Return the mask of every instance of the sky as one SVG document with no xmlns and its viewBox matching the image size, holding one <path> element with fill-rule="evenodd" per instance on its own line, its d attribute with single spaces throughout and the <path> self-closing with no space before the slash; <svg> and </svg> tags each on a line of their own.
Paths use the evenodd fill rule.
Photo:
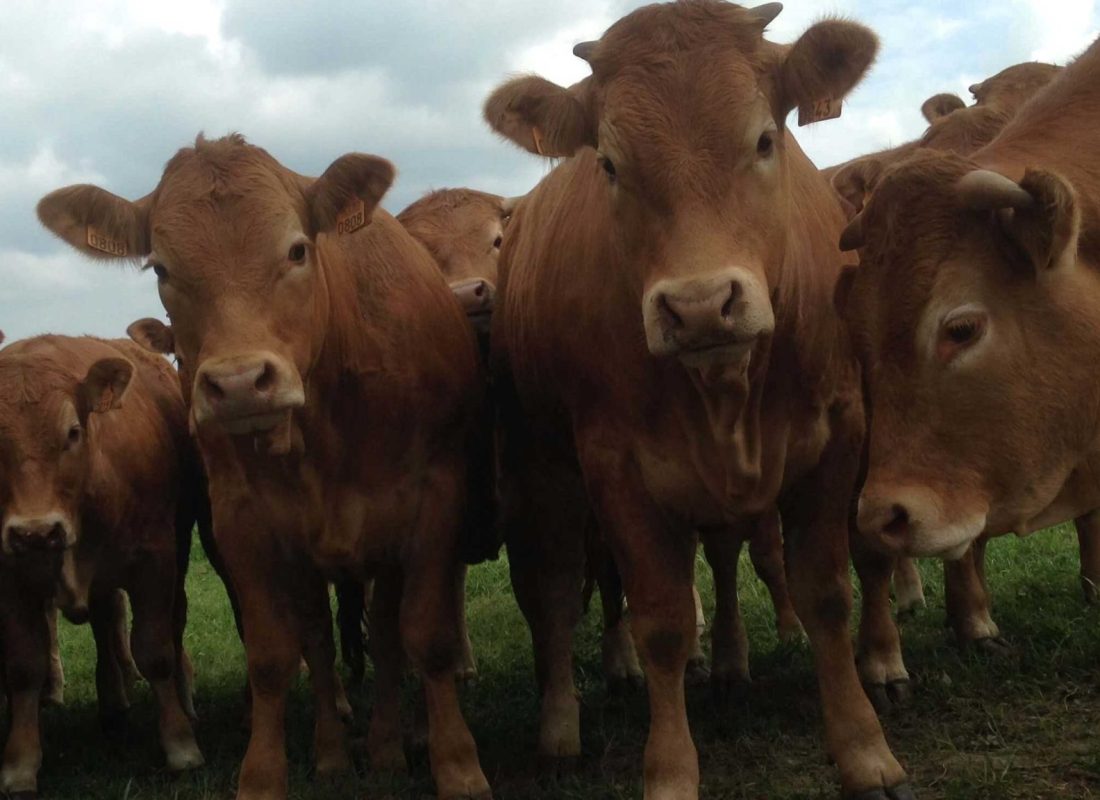
<svg viewBox="0 0 1100 800">
<path fill-rule="evenodd" d="M 588 66 L 571 54 L 573 43 L 597 38 L 610 24 L 643 2 L 636 0 L 439 0 L 306 3 L 301 0 L 47 0 L 4 0 L 4 23 L 0 30 L 0 327 L 10 340 L 45 332 L 122 336 L 128 323 L 143 316 L 163 317 L 153 274 L 84 259 L 40 227 L 33 210 L 39 197 L 66 184 L 92 182 L 130 199 L 153 189 L 168 158 L 203 130 L 210 138 L 238 130 L 298 173 L 317 174 L 348 150 L 375 153 L 395 162 L 399 176 L 382 204 L 395 213 L 430 189 L 463 186 L 509 195 L 525 194 L 551 167 L 495 137 L 481 119 L 481 104 L 493 87 L 510 75 L 533 71 L 566 86 L 587 74 Z M 951 90 L 971 102 L 967 87 L 1014 63 L 1033 59 L 1064 63 L 1097 38 L 1100 17 L 1095 0 L 790 0 L 768 32 L 772 41 L 791 42 L 816 19 L 837 13 L 869 24 L 882 38 L 882 52 L 871 73 L 849 98 L 841 118 L 792 131 L 816 164 L 825 166 L 914 138 L 926 127 L 918 108 L 928 95 Z"/>
</svg>

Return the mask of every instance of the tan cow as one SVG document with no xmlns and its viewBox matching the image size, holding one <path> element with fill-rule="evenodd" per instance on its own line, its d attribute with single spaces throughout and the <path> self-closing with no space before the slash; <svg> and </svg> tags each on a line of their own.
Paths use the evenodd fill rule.
<svg viewBox="0 0 1100 800">
<path fill-rule="evenodd" d="M 859 503 L 859 527 L 881 551 L 893 554 L 959 556 L 983 537 L 1013 531 L 1022 535 L 1100 507 L 1100 491 L 1092 478 L 1097 452 L 1093 430 L 1098 421 L 1091 355 L 1100 345 L 1099 308 L 1100 150 L 1096 132 L 1100 114 L 1100 45 L 1095 44 L 1022 108 L 990 145 L 967 157 L 923 151 L 881 172 L 865 209 L 844 232 L 843 247 L 859 249 L 860 266 L 844 274 L 836 293 L 864 368 L 872 412 L 868 472 Z M 1099 575 L 1095 552 L 1082 547 L 1082 574 Z M 978 565 L 963 563 L 962 569 L 979 571 L 973 581 L 988 612 L 988 593 Z"/>
<path fill-rule="evenodd" d="M 479 391 L 474 343 L 460 307 L 431 260 L 394 219 L 376 206 L 393 179 L 393 166 L 374 155 L 345 154 L 316 179 L 295 174 L 236 134 L 179 150 L 151 194 L 133 203 L 91 185 L 60 189 L 39 202 L 39 217 L 48 227 L 82 252 L 102 258 L 145 257 L 172 323 L 174 346 L 194 375 L 191 415 L 209 478 L 215 536 L 241 604 L 252 696 L 251 736 L 238 781 L 238 800 L 284 798 L 288 789 L 284 723 L 286 694 L 304 652 L 317 700 L 314 751 L 318 775 L 351 769 L 335 698 L 334 645 L 326 577 L 344 571 L 376 581 L 373 609 L 377 693 L 367 741 L 372 763 L 378 769 L 404 769 L 399 694 L 403 650 L 421 674 L 427 692 L 432 770 L 440 798 L 490 797 L 471 736 L 459 709 L 453 673 L 459 652 L 457 609 L 454 600 L 466 498 L 465 455 Z"/>
<path fill-rule="evenodd" d="M 692 579 L 697 528 L 706 534 L 780 507 L 791 595 L 816 655 L 829 754 L 836 759 L 845 793 L 866 798 L 913 797 L 856 674 L 849 632 L 848 523 L 863 434 L 863 414 L 856 371 L 829 299 L 843 260 L 834 243 L 845 218 L 830 188 L 786 129 L 787 114 L 797 106 L 804 121 L 837 115 L 841 98 L 860 80 L 878 50 L 875 35 L 858 24 L 833 19 L 816 24 L 791 46 L 774 45 L 762 36 L 780 4 L 750 10 L 715 0 L 644 6 L 614 24 L 600 40 L 574 49 L 592 66 L 592 76 L 567 90 L 535 76 L 511 79 L 490 95 L 484 113 L 495 130 L 532 152 L 565 159 L 516 208 L 501 256 L 501 298 L 494 316 L 493 345 L 504 421 L 502 513 L 514 590 L 531 629 L 542 702 L 538 750 L 546 757 L 571 757 L 580 752 L 579 717 L 570 658 L 584 565 L 583 526 L 590 506 L 621 571 L 645 671 L 652 715 L 644 769 L 647 800 L 696 798 L 699 768 L 686 717 L 683 682 L 693 634 Z"/>
<path fill-rule="evenodd" d="M 203 764 L 187 713 L 192 708 L 189 675 L 181 643 L 187 608 L 183 585 L 195 511 L 195 457 L 188 438 L 184 406 L 170 366 L 125 341 L 45 336 L 13 343 L 0 351 L 0 506 L 3 510 L 0 556 L 0 621 L 6 683 L 12 720 L 0 771 L 0 791 L 33 797 L 41 760 L 38 707 L 48 676 L 50 629 L 46 612 L 54 603 L 74 622 L 90 621 L 97 645 L 97 688 L 101 720 L 109 730 L 123 722 L 128 702 L 117 637 L 126 615 L 117 590 L 124 587 L 133 604 L 133 653 L 158 702 L 161 741 L 170 770 L 183 770 Z"/>
</svg>

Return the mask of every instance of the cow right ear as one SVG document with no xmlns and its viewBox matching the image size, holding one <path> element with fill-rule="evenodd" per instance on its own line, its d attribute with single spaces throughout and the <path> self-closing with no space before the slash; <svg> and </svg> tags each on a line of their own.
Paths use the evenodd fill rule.
<svg viewBox="0 0 1100 800">
<path fill-rule="evenodd" d="M 37 216 L 46 228 L 84 254 L 99 259 L 141 258 L 151 251 L 148 219 L 151 195 L 136 201 L 127 200 L 96 186 L 84 184 L 60 188 L 42 198 L 37 205 Z"/>
<path fill-rule="evenodd" d="M 123 399 L 132 377 L 134 368 L 131 362 L 123 358 L 104 358 L 92 364 L 79 388 L 80 408 L 84 416 L 94 412 L 103 413 L 121 407 Z"/>
<path fill-rule="evenodd" d="M 174 355 L 175 349 L 173 332 L 171 327 L 154 318 L 144 318 L 130 324 L 126 330 L 129 337 L 140 346 L 151 353 L 165 355 Z"/>
<path fill-rule="evenodd" d="M 484 118 L 495 132 L 532 153 L 548 157 L 568 157 L 584 146 L 597 147 L 597 141 L 594 122 L 587 112 L 585 102 L 589 84 L 589 78 L 567 89 L 538 76 L 523 76 L 511 80 L 498 87 L 490 96 L 484 106 Z"/>
<path fill-rule="evenodd" d="M 312 234 L 335 232 L 342 234 L 351 233 L 369 222 L 373 212 L 393 182 L 396 172 L 392 163 L 380 157 L 357 153 L 351 153 L 340 157 L 330 165 L 320 177 L 310 183 L 305 192 L 309 208 Z"/>
<path fill-rule="evenodd" d="M 929 124 L 967 106 L 965 102 L 954 93 L 940 93 L 929 98 L 921 105 L 921 113 Z"/>
<path fill-rule="evenodd" d="M 877 158 L 869 157 L 864 157 L 845 165 L 834 174 L 831 179 L 832 186 L 836 192 L 848 205 L 847 211 L 857 214 L 861 212 L 864 207 L 867 196 L 873 188 L 885 167 L 884 163 Z"/>
</svg>

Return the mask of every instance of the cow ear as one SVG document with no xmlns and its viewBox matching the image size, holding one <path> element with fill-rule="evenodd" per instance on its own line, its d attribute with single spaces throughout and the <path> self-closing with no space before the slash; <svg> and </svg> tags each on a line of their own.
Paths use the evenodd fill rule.
<svg viewBox="0 0 1100 800">
<path fill-rule="evenodd" d="M 389 161 L 373 155 L 351 153 L 340 157 L 329 166 L 322 175 L 311 183 L 306 190 L 313 235 L 331 232 L 350 233 L 366 224 L 395 178 L 395 168 Z"/>
<path fill-rule="evenodd" d="M 842 269 L 834 288 L 834 307 L 838 314 L 842 318 L 846 318 L 849 301 L 853 284 L 856 278 L 859 267 L 855 265 L 846 265 Z"/>
<path fill-rule="evenodd" d="M 4 335 L 3 331 L 0 331 L 0 345 L 2 345 L 5 339 L 5 335 Z"/>
<path fill-rule="evenodd" d="M 921 112 L 927 122 L 931 123 L 967 106 L 965 102 L 955 94 L 949 93 L 940 93 L 929 98 L 921 105 Z"/>
<path fill-rule="evenodd" d="M 151 204 L 151 194 L 137 201 L 127 200 L 96 186 L 83 184 L 71 186 L 56 190 L 42 198 L 37 205 L 37 215 L 44 226 L 80 252 L 98 259 L 141 258 L 151 251 L 148 217 Z"/>
<path fill-rule="evenodd" d="M 782 121 L 793 108 L 799 107 L 799 125 L 840 116 L 841 101 L 861 80 L 874 60 L 879 44 L 877 37 L 869 28 L 851 21 L 831 19 L 812 25 L 796 42 L 786 49 L 779 65 L 774 103 L 777 121 Z"/>
<path fill-rule="evenodd" d="M 864 246 L 864 238 L 862 214 L 856 214 L 851 220 L 841 234 L 838 246 L 842 252 L 848 252 L 856 250 Z"/>
<path fill-rule="evenodd" d="M 96 412 L 103 413 L 121 406 L 123 398 L 130 383 L 134 368 L 131 362 L 122 358 L 104 358 L 92 364 L 79 388 L 80 405 L 85 415 Z"/>
<path fill-rule="evenodd" d="M 1024 252 L 1040 275 L 1056 269 L 1072 267 L 1076 263 L 1081 221 L 1079 208 L 1073 188 L 1062 178 L 1052 173 L 1038 170 L 1028 170 L 1019 184 L 1000 174 L 984 170 L 975 170 L 961 178 L 956 187 L 963 205 L 976 210 L 995 210 L 1005 232 Z"/>
<path fill-rule="evenodd" d="M 858 214 L 863 210 L 867 196 L 873 188 L 885 167 L 885 162 L 873 157 L 865 157 L 856 160 L 840 168 L 831 178 L 832 187 L 846 203 L 851 214 Z"/>
<path fill-rule="evenodd" d="M 567 89 L 537 76 L 524 76 L 510 80 L 496 89 L 486 101 L 483 112 L 486 120 L 494 131 L 530 152 L 547 157 L 568 157 L 584 146 L 596 147 L 597 141 L 593 121 L 585 108 L 590 78 Z"/>
<path fill-rule="evenodd" d="M 174 337 L 171 327 L 154 318 L 144 318 L 132 323 L 126 329 L 127 334 L 133 341 L 146 350 L 154 354 L 173 355 L 175 350 L 174 343 Z"/>
</svg>

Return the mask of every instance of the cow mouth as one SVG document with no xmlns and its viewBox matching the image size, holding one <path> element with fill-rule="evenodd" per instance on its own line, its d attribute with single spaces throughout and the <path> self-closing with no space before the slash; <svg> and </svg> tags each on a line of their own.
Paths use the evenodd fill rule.
<svg viewBox="0 0 1100 800">
<path fill-rule="evenodd" d="M 737 368 L 743 371 L 747 369 L 756 340 L 755 336 L 754 338 L 721 342 L 681 348 L 676 355 L 684 366 L 690 369 L 709 369 L 715 367 Z"/>
<path fill-rule="evenodd" d="M 222 429 L 232 436 L 245 436 L 270 432 L 286 421 L 291 413 L 289 408 L 284 410 L 245 415 L 220 420 L 218 423 Z"/>
</svg>

